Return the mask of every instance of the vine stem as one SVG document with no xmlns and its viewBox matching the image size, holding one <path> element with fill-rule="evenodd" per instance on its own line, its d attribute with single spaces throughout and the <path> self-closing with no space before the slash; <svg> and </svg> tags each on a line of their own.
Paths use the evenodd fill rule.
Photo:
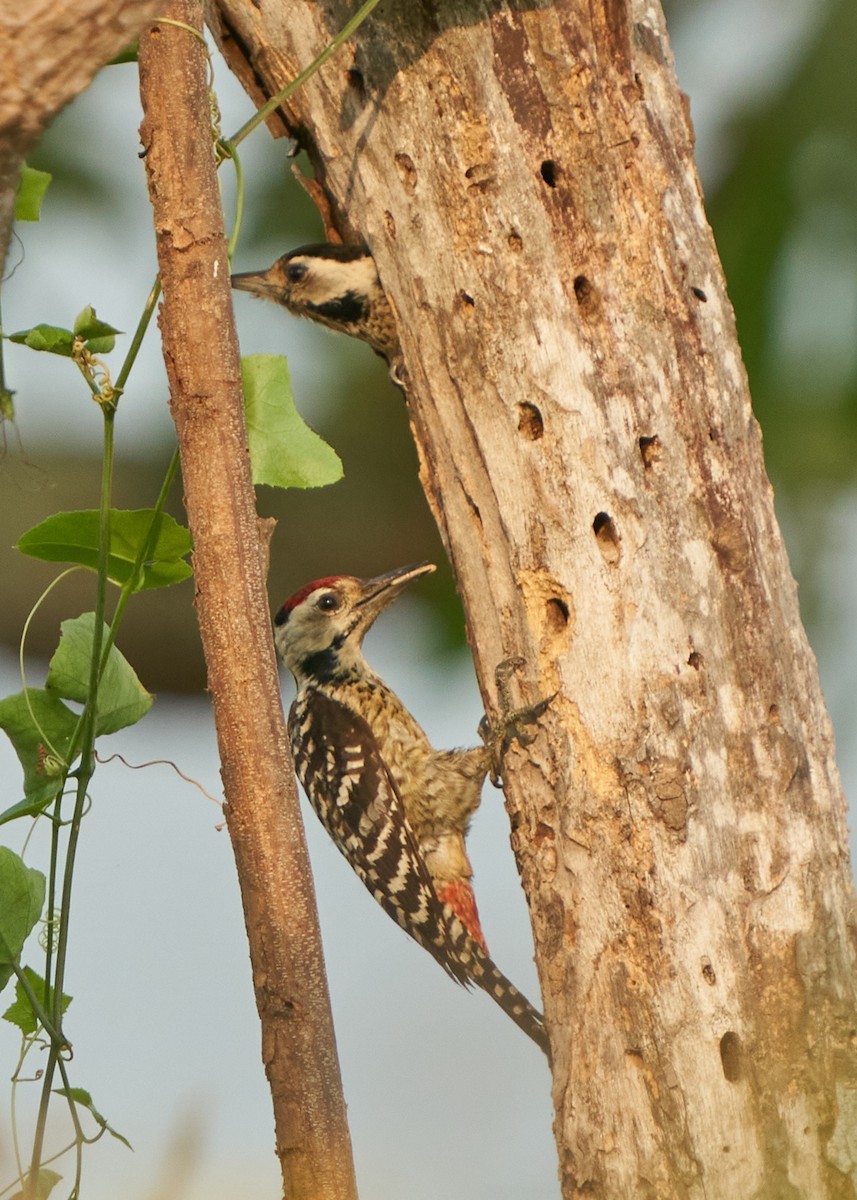
<svg viewBox="0 0 857 1200">
<path fill-rule="evenodd" d="M 362 24 L 378 4 L 380 0 L 365 0 L 364 3 L 314 60 L 289 83 L 259 109 L 228 141 L 234 145 L 238 145 L 258 126 L 262 123 L 321 67 L 336 51 Z"/>
<path fill-rule="evenodd" d="M 178 451 L 174 454 L 158 499 L 150 533 L 138 554 L 137 569 L 121 592 L 106 639 L 104 632 L 110 541 L 110 503 L 112 492 L 115 408 L 138 353 L 160 295 L 161 283 L 156 279 L 113 389 L 113 403 L 102 405 L 104 424 L 104 447 L 99 524 L 98 579 L 92 644 L 89 694 L 78 728 L 80 740 L 80 764 L 76 772 L 77 784 L 64 865 L 55 965 L 53 959 L 53 930 L 46 951 L 46 983 L 54 966 L 52 1017 L 41 1021 L 51 1040 L 43 1082 L 29 1173 L 23 1186 L 23 1200 L 35 1200 L 53 1078 L 58 1065 L 64 1075 L 60 1058 L 66 1043 L 61 1031 L 63 986 L 67 959 L 74 865 L 88 788 L 95 770 L 94 750 L 97 720 L 98 687 L 125 607 L 133 593 L 135 577 L 157 539 L 160 515 L 178 466 Z M 234 148 L 313 75 L 359 27 L 377 6 L 379 0 L 367 0 L 314 60 L 266 104 L 229 139 L 221 140 L 226 153 L 236 162 L 240 192 L 241 172 Z M 61 823 L 62 792 L 56 799 L 51 844 L 51 863 L 49 897 L 49 921 L 53 921 Z M 92 393 L 98 399 L 98 384 L 81 368 Z M 237 239 L 241 209 L 239 204 L 238 218 L 229 249 L 230 255 Z M 75 1193 L 80 1189 L 80 1163 L 78 1154 Z M 76 1133 L 82 1134 L 73 1111 Z"/>
<path fill-rule="evenodd" d="M 75 858 L 88 789 L 95 767 L 94 747 L 96 732 L 99 681 L 100 675 L 110 544 L 112 480 L 113 476 L 115 407 L 105 404 L 102 408 L 103 420 L 103 449 L 99 523 L 98 573 L 88 696 L 82 716 L 80 756 L 73 814 L 70 824 L 64 865 L 59 924 L 54 971 L 52 1016 L 54 1028 L 60 1032 L 62 1021 L 62 996 L 67 958 L 72 891 Z M 54 1075 L 64 1040 L 52 1038 L 45 1070 L 35 1131 L 30 1170 L 24 1190 L 24 1200 L 37 1200 L 38 1177 L 46 1129 L 48 1110 Z"/>
</svg>

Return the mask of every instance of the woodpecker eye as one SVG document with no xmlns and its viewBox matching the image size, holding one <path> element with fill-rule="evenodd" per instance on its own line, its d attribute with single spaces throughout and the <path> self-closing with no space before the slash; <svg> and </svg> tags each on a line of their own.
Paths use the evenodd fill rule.
<svg viewBox="0 0 857 1200">
<path fill-rule="evenodd" d="M 341 606 L 340 598 L 334 593 L 326 593 L 320 597 L 316 603 L 316 607 L 323 612 L 331 613 L 337 611 Z"/>
<path fill-rule="evenodd" d="M 304 279 L 308 272 L 308 268 L 306 264 L 302 262 L 293 262 L 288 265 L 286 269 L 286 276 L 290 283 L 297 283 Z"/>
</svg>

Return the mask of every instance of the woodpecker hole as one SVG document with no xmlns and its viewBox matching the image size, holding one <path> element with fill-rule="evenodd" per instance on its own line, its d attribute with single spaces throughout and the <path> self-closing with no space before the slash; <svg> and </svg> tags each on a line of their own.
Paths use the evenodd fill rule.
<svg viewBox="0 0 857 1200">
<path fill-rule="evenodd" d="M 587 277 L 581 274 L 574 278 L 573 285 L 575 296 L 578 304 L 582 306 L 587 304 L 592 300 L 594 292 L 593 286 Z"/>
<path fill-rule="evenodd" d="M 741 1044 L 739 1036 L 731 1031 L 724 1034 L 720 1041 L 719 1048 L 724 1077 L 730 1082 L 737 1082 L 741 1076 Z"/>
<path fill-rule="evenodd" d="M 661 444 L 658 435 L 642 436 L 639 439 L 639 446 L 642 459 L 645 469 L 651 469 L 654 464 L 660 459 L 661 453 Z"/>
<path fill-rule="evenodd" d="M 557 187 L 560 173 L 560 169 L 557 163 L 553 160 L 548 159 L 541 162 L 540 173 L 545 183 L 552 189 Z"/>
<path fill-rule="evenodd" d="M 688 659 L 688 663 L 693 669 L 698 671 L 703 667 L 704 663 L 703 655 L 693 650 Z"/>
<path fill-rule="evenodd" d="M 508 235 L 507 242 L 509 248 L 515 253 L 521 252 L 523 245 L 523 241 L 520 235 L 517 231 L 513 231 Z"/>
<path fill-rule="evenodd" d="M 716 975 L 713 966 L 707 956 L 702 958 L 701 967 L 701 972 L 705 980 L 710 986 L 714 986 L 716 982 Z"/>
<path fill-rule="evenodd" d="M 347 82 L 356 94 L 360 101 L 364 103 L 366 96 L 366 88 L 364 76 L 360 70 L 355 67 L 351 67 L 346 72 Z"/>
<path fill-rule="evenodd" d="M 704 303 L 707 302 L 707 296 L 703 289 L 693 286 L 691 289 L 692 294 L 699 300 Z"/>
<path fill-rule="evenodd" d="M 599 512 L 594 518 L 592 527 L 600 550 L 605 560 L 612 565 L 619 561 L 619 546 L 620 538 L 614 521 L 606 512 Z"/>
<path fill-rule="evenodd" d="M 393 241 L 397 235 L 396 222 L 391 212 L 385 210 L 384 215 L 384 220 L 386 229 L 388 234 Z"/>
<path fill-rule="evenodd" d="M 466 306 L 475 307 L 475 301 L 469 294 L 462 290 L 459 293 L 459 301 Z"/>
<path fill-rule="evenodd" d="M 544 431 L 543 419 L 540 410 L 533 404 L 525 402 L 518 406 L 519 417 L 518 430 L 527 438 L 532 441 L 536 441 L 542 438 Z"/>
<path fill-rule="evenodd" d="M 561 634 L 566 630 L 569 619 L 569 607 L 562 599 L 555 597 L 547 601 L 546 608 L 547 625 L 553 634 Z"/>
<path fill-rule="evenodd" d="M 399 171 L 403 184 L 409 191 L 413 191 L 416 187 L 417 181 L 417 172 L 414 164 L 410 156 L 402 152 L 400 152 L 395 155 L 394 161 Z"/>
</svg>

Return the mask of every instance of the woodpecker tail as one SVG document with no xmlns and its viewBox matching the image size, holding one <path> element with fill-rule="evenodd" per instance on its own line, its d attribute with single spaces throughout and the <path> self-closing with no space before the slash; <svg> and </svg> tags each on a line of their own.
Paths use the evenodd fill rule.
<svg viewBox="0 0 857 1200">
<path fill-rule="evenodd" d="M 451 936 L 456 945 L 456 954 L 464 964 L 469 979 L 484 990 L 541 1049 L 550 1058 L 549 1046 L 542 1016 L 513 984 L 500 972 L 491 959 L 479 919 L 474 892 L 468 880 L 460 879 L 437 888 L 437 895 L 444 907 Z"/>
<path fill-rule="evenodd" d="M 516 987 L 502 974 L 489 957 L 481 952 L 474 955 L 470 967 L 472 978 L 537 1045 L 550 1060 L 550 1047 L 542 1016 Z"/>
</svg>

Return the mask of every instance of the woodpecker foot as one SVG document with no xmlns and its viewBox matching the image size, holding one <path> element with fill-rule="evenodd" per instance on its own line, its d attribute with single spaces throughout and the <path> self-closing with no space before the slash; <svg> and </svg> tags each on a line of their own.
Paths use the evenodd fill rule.
<svg viewBox="0 0 857 1200">
<path fill-rule="evenodd" d="M 500 709 L 500 719 L 492 724 L 486 715 L 479 724 L 479 734 L 491 754 L 489 771 L 492 784 L 496 787 L 502 786 L 502 761 L 505 754 L 515 740 L 524 748 L 532 743 L 538 735 L 522 727 L 536 724 L 556 696 L 557 692 L 531 706 L 514 707 L 511 697 L 510 682 L 513 675 L 525 665 L 523 657 L 515 656 L 502 661 L 496 669 L 495 673 Z"/>
<path fill-rule="evenodd" d="M 388 360 L 389 366 L 389 376 L 393 383 L 405 393 L 407 393 L 409 380 L 408 375 L 401 352 L 398 352 L 392 359 Z"/>
</svg>

